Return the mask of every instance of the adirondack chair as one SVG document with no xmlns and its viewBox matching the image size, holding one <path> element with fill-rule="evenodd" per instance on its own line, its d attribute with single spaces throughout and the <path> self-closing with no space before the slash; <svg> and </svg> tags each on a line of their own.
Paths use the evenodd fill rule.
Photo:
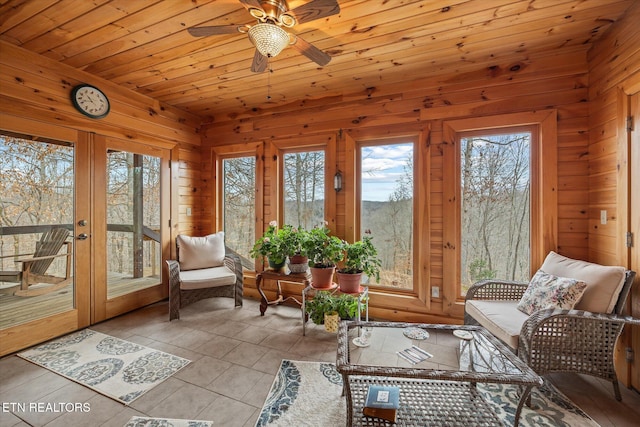
<svg viewBox="0 0 640 427">
<path fill-rule="evenodd" d="M 29 258 L 16 259 L 16 263 L 21 263 L 23 268 L 19 271 L 0 271 L 0 282 L 20 283 L 20 288 L 13 293 L 17 296 L 33 296 L 42 295 L 63 288 L 71 282 L 72 243 L 66 241 L 70 233 L 66 228 L 54 228 L 44 233 L 36 244 L 35 252 Z M 66 257 L 66 271 L 64 277 L 60 277 L 46 274 L 54 259 L 60 257 Z M 64 244 L 67 253 L 58 254 Z M 20 257 L 32 254 L 18 254 L 10 257 Z"/>
</svg>

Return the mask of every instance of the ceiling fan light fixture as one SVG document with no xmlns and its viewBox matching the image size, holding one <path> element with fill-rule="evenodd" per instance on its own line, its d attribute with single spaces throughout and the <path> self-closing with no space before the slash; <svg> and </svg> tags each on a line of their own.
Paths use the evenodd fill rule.
<svg viewBox="0 0 640 427">
<path fill-rule="evenodd" d="M 289 33 L 277 25 L 268 23 L 260 23 L 251 27 L 248 31 L 248 36 L 257 49 L 263 56 L 270 57 L 276 57 L 290 42 L 290 38 Z"/>
</svg>

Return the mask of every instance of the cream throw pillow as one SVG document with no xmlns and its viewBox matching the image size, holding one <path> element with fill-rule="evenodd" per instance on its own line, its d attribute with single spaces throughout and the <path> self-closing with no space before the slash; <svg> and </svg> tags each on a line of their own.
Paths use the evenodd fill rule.
<svg viewBox="0 0 640 427">
<path fill-rule="evenodd" d="M 218 267 L 223 265 L 225 255 L 224 232 L 219 232 L 202 237 L 192 237 L 180 234 L 177 238 L 177 243 L 180 268 L 182 271 L 206 268 Z"/>
<path fill-rule="evenodd" d="M 574 279 L 556 276 L 546 273 L 542 270 L 538 270 L 530 282 L 518 305 L 518 309 L 529 315 L 538 310 L 553 308 L 566 309 L 573 309 L 575 305 L 581 298 L 587 286 L 584 282 Z"/>
<path fill-rule="evenodd" d="M 607 266 L 569 258 L 550 251 L 540 269 L 547 273 L 557 276 L 577 279 L 586 283 L 587 287 L 582 298 L 576 305 L 575 309 L 599 313 L 612 313 L 616 304 L 621 290 L 625 282 L 625 268 L 620 266 Z"/>
</svg>

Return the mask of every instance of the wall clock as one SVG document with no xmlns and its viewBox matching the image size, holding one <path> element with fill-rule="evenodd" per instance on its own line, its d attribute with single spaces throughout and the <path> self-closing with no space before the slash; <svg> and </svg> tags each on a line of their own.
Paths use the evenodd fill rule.
<svg viewBox="0 0 640 427">
<path fill-rule="evenodd" d="M 110 110 L 110 105 L 107 96 L 99 89 L 93 86 L 86 84 L 79 84 L 72 89 L 71 95 L 71 99 L 74 106 L 77 109 L 83 114 L 91 118 L 98 119 L 106 117 Z"/>
</svg>

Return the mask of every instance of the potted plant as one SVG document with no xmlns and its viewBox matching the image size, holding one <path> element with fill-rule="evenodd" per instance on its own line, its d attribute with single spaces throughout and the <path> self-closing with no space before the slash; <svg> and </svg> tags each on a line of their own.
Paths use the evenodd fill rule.
<svg viewBox="0 0 640 427">
<path fill-rule="evenodd" d="M 352 319 L 356 316 L 358 308 L 358 299 L 352 295 L 346 294 L 335 295 L 328 291 L 317 291 L 314 298 L 306 302 L 305 310 L 312 322 L 319 325 L 324 324 L 327 331 L 332 332 L 336 332 L 338 323 L 340 319 L 347 320 Z"/>
<path fill-rule="evenodd" d="M 359 292 L 363 273 L 370 278 L 374 278 L 379 283 L 381 262 L 377 255 L 377 251 L 372 242 L 372 236 L 364 236 L 362 240 L 350 244 L 348 243 L 344 244 L 345 252 L 345 257 L 343 267 L 338 270 L 338 278 L 340 286 L 340 291 L 348 293 L 355 293 Z"/>
<path fill-rule="evenodd" d="M 283 239 L 281 234 L 277 228 L 277 221 L 271 221 L 267 229 L 260 238 L 258 238 L 249 254 L 255 258 L 262 256 L 267 257 L 269 263 L 269 267 L 275 270 L 279 270 L 284 266 L 287 256 L 287 246 Z"/>
<path fill-rule="evenodd" d="M 326 221 L 325 225 L 315 227 L 306 233 L 306 237 L 302 244 L 302 254 L 308 257 L 312 276 L 312 286 L 318 288 L 329 288 L 332 284 L 333 274 L 335 271 L 336 263 L 342 260 L 344 256 L 344 241 L 335 236 L 329 236 L 330 231 L 326 226 Z"/>
<path fill-rule="evenodd" d="M 308 269 L 308 258 L 302 254 L 302 247 L 308 233 L 303 229 L 299 227 L 297 228 L 287 224 L 286 224 L 279 230 L 278 234 L 282 239 L 284 248 L 287 254 L 289 259 L 288 263 L 289 269 L 292 273 L 305 273 Z"/>
</svg>

